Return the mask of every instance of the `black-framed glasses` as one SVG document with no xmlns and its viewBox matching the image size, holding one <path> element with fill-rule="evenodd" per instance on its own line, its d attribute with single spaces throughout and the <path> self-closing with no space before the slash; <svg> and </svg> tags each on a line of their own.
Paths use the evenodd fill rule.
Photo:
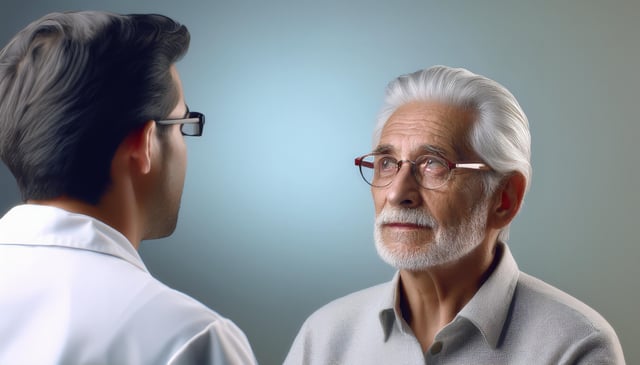
<svg viewBox="0 0 640 365">
<path fill-rule="evenodd" d="M 420 185 L 427 189 L 436 189 L 446 184 L 450 178 L 454 169 L 491 170 L 490 167 L 483 163 L 454 163 L 442 157 L 434 155 L 424 155 L 417 157 L 414 161 L 408 160 L 398 160 L 389 154 L 375 153 L 371 153 L 355 159 L 355 165 L 359 167 L 360 173 L 363 179 L 370 185 L 377 188 L 383 188 L 390 185 L 404 163 L 409 163 L 413 174 Z"/>
<path fill-rule="evenodd" d="M 164 125 L 168 125 L 181 124 L 180 128 L 182 135 L 187 136 L 201 136 L 203 132 L 204 122 L 205 124 L 205 118 L 204 114 L 197 112 L 190 111 L 187 105 L 187 112 L 183 118 L 175 119 L 168 119 L 156 121 L 157 124 Z"/>
</svg>

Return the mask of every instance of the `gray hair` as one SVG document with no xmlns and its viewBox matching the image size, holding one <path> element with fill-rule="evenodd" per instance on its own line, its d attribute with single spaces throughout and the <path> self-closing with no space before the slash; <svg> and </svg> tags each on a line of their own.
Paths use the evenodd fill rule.
<svg viewBox="0 0 640 365">
<path fill-rule="evenodd" d="M 502 177 L 514 172 L 522 174 L 525 179 L 525 194 L 529 187 L 532 171 L 530 160 L 531 153 L 529 128 L 527 118 L 514 96 L 503 86 L 492 80 L 462 68 L 452 68 L 444 66 L 435 66 L 399 77 L 388 84 L 383 107 L 379 114 L 373 137 L 374 146 L 378 145 L 383 127 L 396 109 L 405 104 L 417 101 L 437 101 L 474 110 L 477 116 L 469 136 L 469 144 L 482 160 L 490 166 L 497 174 L 486 174 L 483 182 L 486 194 L 493 192 L 500 182 Z M 509 225 L 500 232 L 498 239 L 504 242 L 508 239 Z"/>
</svg>

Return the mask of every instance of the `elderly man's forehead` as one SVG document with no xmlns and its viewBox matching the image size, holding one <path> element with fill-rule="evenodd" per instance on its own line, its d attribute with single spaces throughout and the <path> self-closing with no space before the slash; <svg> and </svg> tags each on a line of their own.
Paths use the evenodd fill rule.
<svg viewBox="0 0 640 365">
<path fill-rule="evenodd" d="M 473 125 L 476 114 L 474 110 L 436 101 L 421 101 L 407 103 L 397 108 L 382 128 L 380 139 L 375 147 L 376 151 L 387 151 L 392 152 L 399 147 L 394 145 L 400 142 L 410 141 L 417 153 L 434 154 L 452 157 L 463 157 L 469 155 L 469 133 Z"/>
</svg>

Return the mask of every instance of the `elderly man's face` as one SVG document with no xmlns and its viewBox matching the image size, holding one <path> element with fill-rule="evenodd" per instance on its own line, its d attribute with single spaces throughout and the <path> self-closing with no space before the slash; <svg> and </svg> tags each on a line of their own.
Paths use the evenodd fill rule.
<svg viewBox="0 0 640 365">
<path fill-rule="evenodd" d="M 404 164 L 391 184 L 384 188 L 371 188 L 377 217 L 375 230 L 376 246 L 381 257 L 388 263 L 400 269 L 419 270 L 452 262 L 464 256 L 480 244 L 486 235 L 487 201 L 483 199 L 482 186 L 476 172 L 457 170 L 445 185 L 435 190 L 427 190 L 418 184 L 408 164 Z M 393 155 L 397 160 L 415 160 L 418 156 L 426 154 L 438 154 L 453 162 L 476 162 L 480 160 L 466 142 L 474 117 L 472 112 L 445 104 L 434 102 L 415 102 L 399 107 L 383 128 L 377 150 Z"/>
</svg>

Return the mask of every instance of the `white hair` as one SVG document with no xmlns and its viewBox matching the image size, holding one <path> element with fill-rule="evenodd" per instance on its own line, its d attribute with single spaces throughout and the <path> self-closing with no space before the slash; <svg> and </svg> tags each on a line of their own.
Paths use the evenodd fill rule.
<svg viewBox="0 0 640 365">
<path fill-rule="evenodd" d="M 444 66 L 435 66 L 398 77 L 387 86 L 383 108 L 379 114 L 373 137 L 374 148 L 379 142 L 383 127 L 396 109 L 405 104 L 417 101 L 438 101 L 463 108 L 475 110 L 476 119 L 469 136 L 469 144 L 482 160 L 498 174 L 487 174 L 484 183 L 486 195 L 493 192 L 498 185 L 501 177 L 514 172 L 522 174 L 525 179 L 525 194 L 529 187 L 532 172 L 530 160 L 531 153 L 529 128 L 527 118 L 514 96 L 503 86 L 492 80 L 462 68 L 452 68 Z M 509 225 L 500 232 L 498 239 L 504 242 L 508 239 Z"/>
</svg>

